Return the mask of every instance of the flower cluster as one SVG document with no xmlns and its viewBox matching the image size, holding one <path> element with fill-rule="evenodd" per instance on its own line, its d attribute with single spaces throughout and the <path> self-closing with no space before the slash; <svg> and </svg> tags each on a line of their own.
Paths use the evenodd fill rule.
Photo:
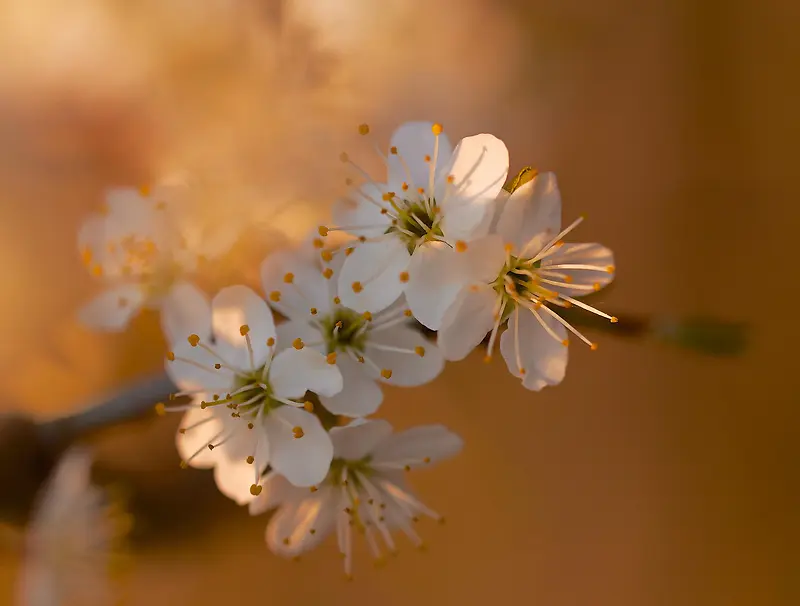
<svg viewBox="0 0 800 606">
<path fill-rule="evenodd" d="M 383 404 L 383 386 L 416 387 L 433 381 L 448 362 L 462 360 L 489 338 L 485 358 L 490 361 L 497 346 L 509 370 L 530 391 L 557 384 L 564 378 L 571 334 L 595 350 L 596 346 L 558 312 L 574 306 L 616 323 L 617 319 L 583 302 L 580 297 L 598 290 L 614 279 L 612 251 L 598 244 L 568 244 L 563 241 L 581 222 L 581 218 L 562 228 L 560 195 L 554 174 L 525 170 L 507 186 L 509 155 L 504 142 L 487 133 L 464 138 L 454 147 L 439 124 L 412 121 L 398 128 L 382 157 L 388 170 L 385 181 L 374 180 L 344 153 L 341 159 L 363 177 L 347 197 L 335 204 L 331 223 L 298 249 L 275 251 L 261 264 L 261 295 L 246 285 L 231 285 L 209 298 L 182 277 L 194 270 L 198 251 L 189 254 L 174 230 L 181 220 L 158 195 L 119 190 L 109 197 L 108 214 L 92 219 L 83 233 L 84 258 L 94 274 L 111 278 L 115 286 L 95 302 L 92 317 L 107 327 L 122 328 L 138 306 L 160 306 L 169 349 L 165 368 L 179 390 L 157 410 L 185 413 L 176 439 L 183 466 L 212 469 L 219 490 L 255 515 L 275 510 L 267 529 L 267 544 L 273 552 L 292 557 L 318 545 L 329 533 L 337 536 L 347 575 L 351 575 L 353 531 L 363 535 L 376 559 L 396 549 L 392 531 L 400 531 L 418 546 L 421 540 L 411 525 L 419 516 L 442 518 L 412 495 L 402 473 L 458 454 L 462 439 L 439 424 L 394 433 L 387 421 L 368 419 Z M 419 324 L 436 333 L 435 341 L 425 336 Z"/>
</svg>

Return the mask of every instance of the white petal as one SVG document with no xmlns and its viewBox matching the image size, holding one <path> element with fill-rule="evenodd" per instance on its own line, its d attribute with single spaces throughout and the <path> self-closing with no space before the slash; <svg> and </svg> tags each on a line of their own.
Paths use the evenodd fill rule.
<svg viewBox="0 0 800 606">
<path fill-rule="evenodd" d="M 463 139 L 456 148 L 453 155 L 453 163 L 449 171 L 455 180 L 442 203 L 443 216 L 442 230 L 448 240 L 467 240 L 485 235 L 493 219 L 497 197 L 505 182 L 508 172 L 509 157 L 507 148 L 501 140 L 489 134 L 481 134 Z"/>
<path fill-rule="evenodd" d="M 185 433 L 177 432 L 176 437 L 176 446 L 181 459 L 188 462 L 193 468 L 212 468 L 221 457 L 207 448 L 208 444 L 218 438 L 223 431 L 223 424 L 213 409 L 190 408 L 184 415 L 180 427 L 186 429 Z M 190 462 L 188 459 L 199 452 Z"/>
<path fill-rule="evenodd" d="M 106 196 L 106 204 L 108 208 L 108 230 L 118 237 L 128 234 L 153 240 L 157 245 L 163 245 L 167 229 L 167 224 L 165 215 L 162 211 L 158 211 L 154 200 L 141 196 L 138 190 L 127 188 L 110 189 Z"/>
<path fill-rule="evenodd" d="M 506 254 L 502 238 L 494 234 L 469 242 L 467 251 L 459 254 L 463 259 L 463 264 L 466 269 L 462 271 L 469 274 L 470 279 L 475 282 L 484 283 L 490 283 L 497 279 L 505 264 Z"/>
<path fill-rule="evenodd" d="M 332 297 L 329 291 L 329 280 L 325 279 L 320 268 L 314 265 L 305 251 L 283 251 L 268 256 L 261 265 L 262 285 L 267 296 L 274 292 L 280 293 L 280 301 L 269 301 L 274 308 L 290 318 L 307 320 L 311 318 L 310 310 L 315 307 L 321 315 L 328 313 L 332 305 Z M 294 284 L 285 282 L 286 273 L 292 273 L 294 277 Z"/>
<path fill-rule="evenodd" d="M 372 453 L 372 461 L 374 465 L 385 464 L 395 464 L 412 467 L 418 467 L 443 460 L 454 456 L 460 452 L 463 446 L 463 441 L 460 437 L 441 425 L 429 425 L 414 428 L 394 434 L 382 441 Z"/>
<path fill-rule="evenodd" d="M 542 264 L 542 270 L 554 265 L 588 265 L 597 267 L 597 270 L 555 268 L 551 271 L 569 276 L 571 286 L 561 286 L 545 285 L 555 291 L 573 297 L 579 297 L 589 294 L 606 286 L 614 280 L 614 256 L 612 251 L 604 246 L 592 243 L 582 244 L 567 243 L 562 246 L 559 251 L 546 258 Z M 563 277 L 546 276 L 550 279 L 561 282 L 567 282 Z"/>
<path fill-rule="evenodd" d="M 409 327 L 400 325 L 377 332 L 374 337 L 368 337 L 367 346 L 364 353 L 378 368 L 391 370 L 392 374 L 390 379 L 383 379 L 389 384 L 408 387 L 422 385 L 431 381 L 441 373 L 444 367 L 444 360 L 442 354 L 433 342 L 424 337 L 421 332 Z M 409 353 L 387 351 L 379 349 L 381 345 L 406 349 Z M 375 378 L 379 378 L 378 372 L 369 365 L 364 364 L 366 371 L 372 373 Z M 415 351 L 419 347 L 423 348 L 424 356 L 418 355 Z"/>
<path fill-rule="evenodd" d="M 292 343 L 299 337 L 310 349 L 322 353 L 326 351 L 323 336 L 319 328 L 305 321 L 297 321 L 292 320 L 281 323 L 276 326 L 277 338 L 277 350 L 281 351 L 292 347 Z M 315 345 L 320 342 L 324 343 L 320 345 Z"/>
<path fill-rule="evenodd" d="M 332 397 L 320 397 L 321 402 L 326 409 L 335 414 L 351 417 L 363 417 L 374 413 L 379 407 L 383 400 L 383 393 L 381 388 L 367 372 L 365 368 L 345 354 L 340 353 L 337 364 L 343 378 L 343 390 Z"/>
<path fill-rule="evenodd" d="M 275 471 L 285 476 L 293 485 L 302 487 L 315 485 L 323 481 L 328 472 L 333 455 L 333 448 L 330 437 L 316 416 L 301 409 L 290 406 L 282 406 L 270 412 L 264 421 L 270 444 L 270 462 Z M 301 428 L 304 435 L 300 438 L 295 438 L 293 432 L 294 427 Z"/>
<path fill-rule="evenodd" d="M 411 258 L 404 242 L 395 237 L 388 237 L 378 242 L 369 242 L 358 245 L 350 256 L 346 259 L 339 276 L 338 287 L 339 296 L 343 305 L 359 312 L 369 311 L 375 313 L 387 308 L 399 298 L 405 286 L 400 279 L 400 274 L 407 270 Z M 363 289 L 356 294 L 353 287 L 357 282 Z"/>
<path fill-rule="evenodd" d="M 409 122 L 400 126 L 392 136 L 390 146 L 397 149 L 397 154 L 388 153 L 389 171 L 389 183 L 394 184 L 408 182 L 413 189 L 422 188 L 428 191 L 436 138 L 432 132 L 433 122 Z M 440 134 L 439 139 L 438 159 L 434 168 L 438 173 L 440 169 L 449 166 L 452 154 L 452 146 L 446 134 Z M 431 162 L 424 161 L 426 156 L 431 157 Z"/>
<path fill-rule="evenodd" d="M 369 420 L 364 422 L 342 427 L 335 427 L 330 430 L 330 434 L 334 449 L 334 454 L 336 458 L 352 461 L 358 461 L 371 454 L 375 448 L 392 434 L 392 425 L 384 420 Z"/>
<path fill-rule="evenodd" d="M 497 225 L 497 231 L 507 243 L 513 244 L 517 252 L 527 245 L 530 240 L 538 236 L 537 241 L 528 246 L 528 252 L 535 254 L 549 241 L 558 234 L 561 228 L 561 201 L 560 194 L 554 173 L 548 172 L 539 175 L 516 190 L 507 200 Z"/>
<path fill-rule="evenodd" d="M 253 466 L 242 459 L 231 459 L 221 455 L 214 469 L 214 478 L 218 489 L 226 496 L 234 501 L 239 505 L 245 505 L 253 501 L 255 497 L 251 492 L 251 487 L 256 481 L 256 471 Z M 267 456 L 263 455 L 257 459 L 259 477 L 264 472 L 269 462 Z"/>
<path fill-rule="evenodd" d="M 277 507 L 286 502 L 299 500 L 305 497 L 309 494 L 309 490 L 305 488 L 299 488 L 294 486 L 283 476 L 277 473 L 271 472 L 263 478 L 261 484 L 262 490 L 261 494 L 249 503 L 249 515 L 254 516 L 259 515 Z"/>
<path fill-rule="evenodd" d="M 209 338 L 212 334 L 211 304 L 205 294 L 193 284 L 185 282 L 180 282 L 173 286 L 161 305 L 161 319 L 162 329 L 168 343 L 174 343 L 187 338 L 192 334 L 196 334 L 202 338 Z"/>
<path fill-rule="evenodd" d="M 307 390 L 325 396 L 333 396 L 340 392 L 343 386 L 343 381 L 341 373 L 335 364 L 329 364 L 325 356 L 317 351 L 305 347 L 299 350 L 293 348 L 284 350 L 278 353 L 272 361 L 269 372 L 269 381 L 275 395 L 282 398 L 302 398 Z"/>
<path fill-rule="evenodd" d="M 336 517 L 340 512 L 340 492 L 332 487 L 325 486 L 315 493 L 309 493 L 306 498 L 287 503 L 280 507 L 271 519 L 266 529 L 266 541 L 271 551 L 285 557 L 292 557 L 314 548 L 334 530 Z"/>
<path fill-rule="evenodd" d="M 78 311 L 78 320 L 86 326 L 91 328 L 114 332 L 118 332 L 124 330 L 135 315 L 140 311 L 145 299 L 144 290 L 138 285 L 129 284 L 112 287 L 101 293 Z"/>
<path fill-rule="evenodd" d="M 405 289 L 405 294 L 409 307 L 417 320 L 431 330 L 438 330 L 445 312 L 469 278 L 465 271 L 464 258 L 458 253 L 443 243 L 431 242 L 418 247 L 413 254 L 408 268 L 409 280 Z"/>
<path fill-rule="evenodd" d="M 468 354 L 480 344 L 488 332 L 492 329 L 494 322 L 493 311 L 498 296 L 490 286 L 482 285 L 472 285 L 463 289 L 445 315 L 442 325 L 438 333 L 438 345 L 445 359 L 451 361 L 463 360 Z"/>
<path fill-rule="evenodd" d="M 559 384 L 564 379 L 568 357 L 568 348 L 548 334 L 531 312 L 520 308 L 518 333 L 519 339 L 518 345 L 520 356 L 520 361 L 525 371 L 524 376 L 520 371 L 516 356 L 515 341 L 516 320 L 514 315 L 510 317 L 508 328 L 500 338 L 500 349 L 509 370 L 514 376 L 523 378 L 523 387 L 537 392 L 546 386 Z M 562 324 L 545 312 L 539 311 L 540 316 L 561 340 L 567 339 L 567 330 Z"/>
<path fill-rule="evenodd" d="M 190 391 L 203 390 L 209 393 L 226 393 L 234 383 L 233 371 L 222 365 L 220 369 L 215 369 L 215 364 L 222 362 L 219 358 L 201 347 L 193 347 L 185 340 L 172 346 L 175 357 L 174 361 L 166 360 L 165 367 L 170 379 L 182 390 Z"/>
<path fill-rule="evenodd" d="M 359 188 L 352 191 L 350 198 L 337 200 L 333 208 L 333 224 L 337 227 L 350 227 L 359 226 L 355 229 L 346 229 L 348 233 L 358 236 L 374 237 L 385 233 L 391 223 L 391 219 L 388 215 L 381 212 L 382 208 L 392 209 L 387 203 L 383 202 L 382 197 L 388 189 L 385 185 L 380 187 L 376 184 L 368 183 Z"/>
<path fill-rule="evenodd" d="M 233 286 L 221 289 L 212 301 L 212 319 L 214 336 L 218 341 L 222 339 L 242 350 L 247 350 L 247 341 L 241 333 L 241 328 L 245 325 L 249 327 L 249 336 L 256 368 L 264 364 L 269 355 L 269 348 L 266 343 L 271 338 L 276 338 L 276 332 L 272 313 L 265 301 L 252 290 L 244 286 Z"/>
</svg>

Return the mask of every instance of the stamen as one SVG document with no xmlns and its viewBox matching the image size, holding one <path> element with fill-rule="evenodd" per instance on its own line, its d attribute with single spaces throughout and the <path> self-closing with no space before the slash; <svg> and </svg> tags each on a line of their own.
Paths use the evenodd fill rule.
<svg viewBox="0 0 800 606">
<path fill-rule="evenodd" d="M 389 352 L 407 354 L 419 355 L 420 357 L 424 356 L 424 348 L 418 348 L 412 349 L 393 346 L 370 342 L 368 341 L 365 346 L 376 350 Z M 418 353 L 418 349 L 422 349 L 422 354 Z"/>
<path fill-rule="evenodd" d="M 550 326 L 546 323 L 537 310 L 537 307 L 530 305 L 525 302 L 521 302 L 522 305 L 531 312 L 548 334 L 555 340 L 565 346 L 569 345 L 567 339 L 561 339 L 559 335 L 556 334 Z M 549 310 L 546 306 L 539 305 L 539 308 L 543 307 Z"/>
<path fill-rule="evenodd" d="M 501 296 L 501 302 L 498 311 L 495 316 L 495 322 L 491 332 L 490 338 L 487 347 L 487 353 L 484 359 L 487 363 L 491 361 L 493 354 L 494 345 L 498 335 L 500 326 L 507 303 L 507 299 Z"/>
<path fill-rule="evenodd" d="M 563 295 L 558 295 L 563 299 L 576 306 L 607 319 L 612 323 L 618 323 L 618 318 L 610 315 L 603 312 L 598 309 L 584 303 L 574 298 Z"/>
<path fill-rule="evenodd" d="M 514 343 L 515 359 L 519 373 L 523 376 L 526 372 L 526 371 L 522 364 L 520 352 L 519 341 L 519 306 L 515 306 L 514 312 L 515 316 L 514 333 Z"/>
<path fill-rule="evenodd" d="M 583 222 L 584 218 L 582 215 L 566 228 L 563 230 L 546 245 L 541 250 L 531 261 L 535 262 L 542 259 L 549 250 L 565 236 Z M 520 253 L 519 257 L 523 257 L 530 245 L 537 239 L 535 235 L 525 246 Z"/>
</svg>

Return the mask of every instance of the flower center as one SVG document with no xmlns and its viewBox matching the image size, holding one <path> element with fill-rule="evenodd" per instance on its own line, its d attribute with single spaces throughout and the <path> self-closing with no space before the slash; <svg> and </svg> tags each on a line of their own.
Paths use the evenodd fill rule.
<svg viewBox="0 0 800 606">
<path fill-rule="evenodd" d="M 550 289 L 543 287 L 539 273 L 542 264 L 541 260 L 524 259 L 510 255 L 498 277 L 491 285 L 501 299 L 500 303 L 503 308 L 503 320 L 510 316 L 519 299 L 535 303 L 546 300 L 554 294 Z"/>
<path fill-rule="evenodd" d="M 267 379 L 263 378 L 264 366 L 245 374 L 237 375 L 234 380 L 234 388 L 228 406 L 234 410 L 239 416 L 245 415 L 249 417 L 254 417 L 260 414 L 264 415 L 285 404 L 273 398 L 271 387 Z"/>
<path fill-rule="evenodd" d="M 348 460 L 340 458 L 334 458 L 331 464 L 329 472 L 326 481 L 335 486 L 342 486 L 344 481 L 351 485 L 357 490 L 362 488 L 359 474 L 368 477 L 372 474 L 372 469 L 370 465 L 371 459 L 369 455 L 359 460 Z"/>
<path fill-rule="evenodd" d="M 405 199 L 400 199 L 394 202 L 396 214 L 393 225 L 385 232 L 397 235 L 406 243 L 409 253 L 413 253 L 421 239 L 438 239 L 444 236 L 439 224 L 440 210 L 435 199 L 429 199 L 413 201 Z"/>
<path fill-rule="evenodd" d="M 346 351 L 350 349 L 363 352 L 369 331 L 367 319 L 361 314 L 346 308 L 338 307 L 334 312 L 321 320 L 322 331 L 325 341 L 326 353 L 330 354 L 339 351 Z"/>
</svg>

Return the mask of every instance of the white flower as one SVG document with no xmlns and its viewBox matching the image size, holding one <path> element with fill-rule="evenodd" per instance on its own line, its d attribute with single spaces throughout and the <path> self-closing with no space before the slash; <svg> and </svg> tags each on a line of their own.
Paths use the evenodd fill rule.
<svg viewBox="0 0 800 606">
<path fill-rule="evenodd" d="M 452 250 L 464 250 L 468 241 L 486 235 L 493 217 L 495 201 L 506 179 L 509 161 L 507 149 L 502 141 L 489 134 L 481 134 L 465 138 L 453 149 L 440 124 L 412 122 L 400 126 L 393 134 L 387 158 L 388 176 L 386 183 L 376 183 L 367 177 L 367 182 L 353 193 L 353 199 L 341 201 L 334 209 L 334 220 L 339 226 L 319 229 L 323 237 L 331 229 L 344 230 L 360 238 L 353 253 L 346 260 L 339 278 L 339 295 L 346 306 L 357 311 L 379 311 L 389 306 L 404 292 L 414 317 L 435 331 L 445 310 L 457 291 L 455 284 L 440 284 L 435 295 L 422 285 L 432 273 L 445 274 L 437 269 L 451 262 Z M 368 133 L 368 127 L 362 124 L 361 133 Z"/>
<path fill-rule="evenodd" d="M 302 251 L 277 253 L 267 258 L 262 266 L 262 281 L 272 306 L 290 320 L 277 326 L 278 342 L 285 348 L 297 339 L 309 347 L 326 354 L 340 369 L 344 379 L 344 390 L 332 397 L 320 396 L 321 403 L 331 412 L 352 417 L 366 416 L 376 411 L 383 399 L 382 391 L 376 380 L 399 386 L 416 386 L 430 382 L 442 372 L 444 361 L 437 347 L 416 330 L 406 325 L 411 314 L 403 305 L 397 304 L 375 315 L 369 312 L 359 313 L 342 305 L 337 292 L 336 276 L 341 266 L 340 258 L 323 268 Z"/>
<path fill-rule="evenodd" d="M 122 331 L 132 318 L 145 308 L 160 309 L 163 329 L 170 340 L 191 326 L 204 298 L 198 288 L 186 280 L 186 276 L 196 271 L 201 258 L 214 258 L 224 253 L 235 242 L 236 234 L 230 230 L 221 229 L 212 236 L 192 219 L 193 214 L 184 189 L 176 186 L 164 186 L 154 190 L 117 189 L 108 191 L 104 213 L 90 215 L 79 232 L 79 248 L 84 263 L 92 275 L 107 283 L 107 288 L 80 311 L 80 320 L 88 326 L 111 331 Z"/>
<path fill-rule="evenodd" d="M 45 486 L 26 535 L 25 552 L 18 589 L 17 603 L 21 606 L 59 606 L 63 604 L 81 604 L 101 606 L 112 602 L 111 567 L 117 543 L 130 526 L 130 518 L 115 509 L 104 491 L 91 484 L 90 475 L 92 458 L 84 449 L 74 448 L 62 456 L 51 478 Z"/>
<path fill-rule="evenodd" d="M 308 486 L 318 482 L 326 475 L 332 456 L 331 440 L 305 397 L 307 390 L 323 396 L 335 396 L 342 388 L 342 374 L 323 355 L 299 344 L 276 355 L 276 332 L 271 311 L 263 299 L 244 286 L 233 286 L 220 291 L 206 309 L 205 322 L 195 326 L 196 332 L 174 346 L 167 356 L 166 371 L 181 390 L 176 396 L 193 396 L 189 405 L 160 408 L 186 411 L 176 442 L 184 464 L 199 468 L 214 468 L 219 491 L 243 505 L 260 491 L 260 479 L 268 464 L 298 486 Z"/>
<path fill-rule="evenodd" d="M 391 425 L 383 420 L 359 422 L 330 430 L 334 446 L 334 458 L 326 479 L 310 492 L 293 486 L 277 473 L 271 473 L 265 478 L 263 494 L 249 505 L 251 515 L 257 515 L 275 507 L 279 507 L 267 526 L 266 538 L 269 548 L 279 555 L 294 557 L 319 545 L 328 534 L 336 533 L 346 575 L 352 575 L 353 531 L 362 532 L 375 559 L 381 560 L 383 552 L 380 541 L 391 554 L 397 551 L 391 531 L 401 530 L 418 548 L 424 544 L 411 525 L 421 514 L 443 522 L 441 516 L 416 499 L 406 485 L 403 473 L 457 455 L 463 444 L 461 438 L 439 425 L 423 426 L 393 434 Z"/>
<path fill-rule="evenodd" d="M 613 252 L 598 244 L 563 244 L 562 239 L 580 223 L 581 218 L 561 231 L 561 203 L 555 175 L 545 172 L 518 189 L 507 199 L 497 224 L 496 233 L 470 244 L 474 253 L 467 271 L 468 280 L 445 315 L 438 334 L 438 344 L 447 360 L 462 360 L 491 332 L 487 358 L 491 357 L 500 326 L 508 319 L 508 327 L 500 339 L 500 349 L 511 373 L 522 378 L 524 387 L 534 390 L 560 383 L 566 370 L 568 336 L 571 332 L 595 350 L 597 346 L 561 317 L 553 308 L 577 306 L 614 322 L 618 320 L 575 298 L 598 290 L 610 282 L 614 276 Z M 435 281 L 426 286 L 435 290 Z"/>
</svg>

